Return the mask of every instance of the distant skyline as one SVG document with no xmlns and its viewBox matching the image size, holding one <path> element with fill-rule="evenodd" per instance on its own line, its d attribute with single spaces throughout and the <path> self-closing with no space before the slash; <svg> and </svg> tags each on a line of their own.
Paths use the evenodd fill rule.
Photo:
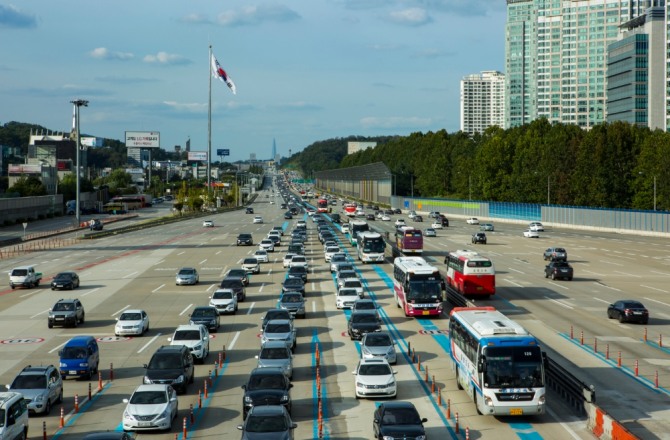
<svg viewBox="0 0 670 440">
<path fill-rule="evenodd" d="M 236 96 L 220 81 L 212 77 L 212 159 L 217 160 L 216 148 L 230 149 L 229 161 L 246 160 L 252 152 L 260 159 L 269 159 L 276 141 L 276 153 L 286 157 L 317 141 L 352 136 L 388 136 L 442 130 L 457 132 L 460 123 L 459 90 L 461 77 L 486 70 L 504 71 L 506 3 L 501 0 L 304 0 L 252 3 L 243 0 L 186 2 L 173 0 L 156 0 L 99 2 L 32 0 L 10 3 L 0 0 L 0 118 L 0 125 L 12 121 L 38 124 L 55 131 L 70 131 L 72 121 L 72 99 L 87 99 L 90 106 L 80 108 L 81 133 L 124 141 L 124 131 L 159 131 L 162 149 L 169 151 L 191 139 L 191 151 L 207 151 L 208 84 L 210 72 L 209 47 L 236 86 Z"/>
</svg>

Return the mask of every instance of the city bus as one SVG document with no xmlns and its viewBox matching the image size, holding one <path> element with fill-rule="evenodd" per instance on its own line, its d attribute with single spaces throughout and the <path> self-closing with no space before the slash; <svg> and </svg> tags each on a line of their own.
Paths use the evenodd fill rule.
<svg viewBox="0 0 670 440">
<path fill-rule="evenodd" d="M 328 200 L 324 198 L 320 198 L 317 202 L 317 212 L 320 213 L 327 213 L 329 208 L 328 201 Z"/>
<path fill-rule="evenodd" d="M 501 416 L 520 416 L 544 414 L 546 409 L 545 394 L 545 356 L 541 349 L 537 340 L 521 326 L 492 307 L 456 307 L 450 313 L 450 323 L 449 327 L 452 368 L 455 373 L 458 389 L 464 389 L 473 400 L 479 414 Z"/>
<path fill-rule="evenodd" d="M 495 294 L 495 269 L 491 260 L 471 250 L 458 250 L 448 253 L 444 260 L 447 265 L 447 274 L 446 281 L 448 285 L 462 295 L 468 295 L 485 297 L 489 297 Z"/>
<path fill-rule="evenodd" d="M 357 234 L 360 232 L 365 232 L 369 231 L 369 226 L 367 222 L 360 220 L 353 220 L 349 222 L 349 239 L 352 246 L 357 246 Z"/>
<path fill-rule="evenodd" d="M 421 254 L 423 251 L 423 235 L 421 230 L 406 226 L 402 226 L 396 229 L 396 246 L 399 251 L 404 254 Z"/>
<path fill-rule="evenodd" d="M 386 243 L 380 233 L 368 231 L 358 233 L 357 240 L 357 252 L 359 260 L 364 263 L 373 262 L 383 262 L 385 257 L 384 253 L 386 245 Z"/>
<path fill-rule="evenodd" d="M 349 203 L 344 205 L 344 209 L 345 215 L 349 216 L 350 217 L 355 217 L 357 205 L 352 203 Z"/>
<path fill-rule="evenodd" d="M 427 263 L 422 257 L 400 257 L 395 259 L 393 275 L 394 285 L 394 296 L 398 307 L 403 309 L 405 316 L 418 316 L 422 317 L 433 316 L 439 316 L 442 312 L 442 278 L 437 268 Z"/>
</svg>

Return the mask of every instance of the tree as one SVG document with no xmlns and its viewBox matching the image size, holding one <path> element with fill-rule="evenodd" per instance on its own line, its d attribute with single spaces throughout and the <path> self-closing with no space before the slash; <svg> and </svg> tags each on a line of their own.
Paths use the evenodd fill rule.
<svg viewBox="0 0 670 440">
<path fill-rule="evenodd" d="M 34 176 L 28 176 L 30 177 L 21 176 L 8 190 L 8 192 L 14 192 L 19 193 L 21 197 L 27 197 L 42 196 L 47 195 L 46 189 L 40 180 L 40 179 Z"/>
</svg>

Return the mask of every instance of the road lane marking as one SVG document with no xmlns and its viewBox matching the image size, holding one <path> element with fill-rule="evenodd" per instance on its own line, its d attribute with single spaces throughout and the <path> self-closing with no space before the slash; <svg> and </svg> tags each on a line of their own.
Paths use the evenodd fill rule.
<svg viewBox="0 0 670 440">
<path fill-rule="evenodd" d="M 204 263 L 208 260 L 206 259 L 205 259 L 201 261 L 200 260 L 199 265 L 205 264 Z"/>
<path fill-rule="evenodd" d="M 193 305 L 194 304 L 189 304 L 185 309 L 184 308 L 180 314 L 179 312 L 179 316 L 181 316 L 187 312 Z"/>
<path fill-rule="evenodd" d="M 143 346 L 137 351 L 138 354 L 142 352 L 154 342 L 162 335 L 162 333 L 158 333 L 152 338 Z"/>
<path fill-rule="evenodd" d="M 162 285 L 153 290 L 152 293 L 156 293 L 159 290 L 165 286 L 165 284 L 162 284 Z"/>
<path fill-rule="evenodd" d="M 658 291 L 664 293 L 670 293 L 669 291 L 657 288 L 651 287 L 652 286 L 641 285 L 641 287 L 647 288 L 649 289 Z"/>
<path fill-rule="evenodd" d="M 573 307 L 568 305 L 558 300 L 553 299 L 546 296 L 545 295 L 545 299 L 547 299 L 565 308 L 572 310 L 575 308 Z"/>
<path fill-rule="evenodd" d="M 29 292 L 19 296 L 22 298 L 34 295 L 34 294 L 39 293 L 42 291 L 40 290 L 37 289 L 29 291 Z"/>
<path fill-rule="evenodd" d="M 95 292 L 101 288 L 96 288 L 94 289 L 93 289 L 87 292 L 80 295 L 78 296 L 86 296 L 90 294 Z"/>
<path fill-rule="evenodd" d="M 45 313 L 48 313 L 50 309 L 47 309 L 34 315 L 29 318 L 31 319 L 41 315 Z"/>
<path fill-rule="evenodd" d="M 229 345 L 228 348 L 228 350 L 232 350 L 234 347 L 236 342 L 240 335 L 240 331 L 237 331 L 233 339 Z"/>
<path fill-rule="evenodd" d="M 126 306 L 110 315 L 111 316 L 113 317 L 121 313 L 125 310 L 129 308 L 130 306 L 131 305 L 126 305 Z"/>
<path fill-rule="evenodd" d="M 250 315 L 255 305 L 255 302 L 252 302 L 250 305 L 248 310 L 246 314 L 249 315 Z"/>
<path fill-rule="evenodd" d="M 121 278 L 126 279 L 132 277 L 138 273 L 137 271 L 131 273 Z"/>
</svg>

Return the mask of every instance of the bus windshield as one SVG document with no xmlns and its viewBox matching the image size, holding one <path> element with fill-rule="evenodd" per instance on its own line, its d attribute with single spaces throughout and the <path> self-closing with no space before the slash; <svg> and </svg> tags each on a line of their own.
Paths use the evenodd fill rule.
<svg viewBox="0 0 670 440">
<path fill-rule="evenodd" d="M 367 240 L 367 239 L 363 241 L 363 252 L 374 253 L 379 253 L 384 252 L 385 246 L 385 241 L 381 238 L 377 238 L 375 239 Z"/>
<path fill-rule="evenodd" d="M 526 346 L 522 347 L 485 347 L 483 352 L 485 357 L 486 366 L 484 377 L 485 386 L 492 388 L 526 388 L 543 387 L 542 360 L 540 347 L 534 346 L 530 347 Z"/>
<path fill-rule="evenodd" d="M 420 302 L 424 301 L 429 302 L 435 302 L 440 300 L 441 296 L 441 283 L 437 281 L 414 280 L 409 282 L 409 291 L 407 294 L 408 301 L 416 301 Z"/>
</svg>

